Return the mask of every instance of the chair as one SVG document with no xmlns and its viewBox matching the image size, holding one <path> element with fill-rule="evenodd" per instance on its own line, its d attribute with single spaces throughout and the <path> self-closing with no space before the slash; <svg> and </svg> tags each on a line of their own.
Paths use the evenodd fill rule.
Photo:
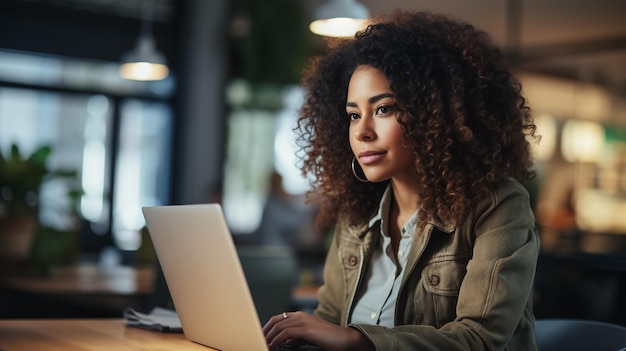
<svg viewBox="0 0 626 351">
<path fill-rule="evenodd" d="M 292 289 L 298 284 L 298 267 L 296 259 L 291 249 L 284 247 L 242 246 L 238 246 L 237 250 L 242 268 L 244 272 L 261 324 L 265 324 L 270 317 L 290 309 Z"/>
<path fill-rule="evenodd" d="M 540 319 L 535 321 L 537 345 L 540 351 L 559 351 L 563 350 L 574 351 L 578 350 L 583 351 L 622 351 L 626 350 L 626 327 L 609 323 L 589 320 L 571 319 Z"/>
</svg>

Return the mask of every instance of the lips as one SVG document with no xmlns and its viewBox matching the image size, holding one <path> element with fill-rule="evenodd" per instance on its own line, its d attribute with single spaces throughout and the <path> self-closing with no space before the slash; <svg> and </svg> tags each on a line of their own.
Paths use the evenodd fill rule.
<svg viewBox="0 0 626 351">
<path fill-rule="evenodd" d="M 359 160 L 362 165 L 367 165 L 375 162 L 379 160 L 384 156 L 385 152 L 383 151 L 363 151 L 358 154 L 358 156 Z"/>
</svg>

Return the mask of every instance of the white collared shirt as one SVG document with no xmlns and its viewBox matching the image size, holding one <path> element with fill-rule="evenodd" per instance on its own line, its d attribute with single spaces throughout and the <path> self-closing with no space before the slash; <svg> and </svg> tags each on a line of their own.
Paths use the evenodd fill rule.
<svg viewBox="0 0 626 351">
<path fill-rule="evenodd" d="M 392 196 L 392 191 L 390 185 L 383 195 L 380 202 L 378 212 L 370 221 L 370 228 L 378 229 L 381 236 L 372 254 L 371 260 L 364 277 L 365 283 L 358 293 L 349 323 L 379 325 L 389 327 L 394 327 L 395 307 L 396 301 L 406 266 L 408 254 L 416 227 L 417 219 L 417 211 L 401 229 L 401 238 L 397 252 L 398 263 L 395 262 L 390 237 L 387 233 L 389 226 L 389 212 Z"/>
</svg>

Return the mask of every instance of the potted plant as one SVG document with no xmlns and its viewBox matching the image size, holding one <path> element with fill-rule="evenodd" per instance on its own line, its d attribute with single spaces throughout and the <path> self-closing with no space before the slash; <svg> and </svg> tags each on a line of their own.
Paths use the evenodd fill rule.
<svg viewBox="0 0 626 351">
<path fill-rule="evenodd" d="M 48 145 L 39 146 L 34 152 L 27 156 L 22 155 L 18 145 L 14 143 L 11 147 L 9 153 L 5 155 L 0 152 L 0 260 L 7 261 L 22 261 L 28 258 L 33 241 L 38 225 L 39 203 L 39 194 L 42 183 L 51 178 L 58 177 L 76 177 L 76 171 L 51 171 L 46 164 L 47 160 L 53 149 Z"/>
</svg>

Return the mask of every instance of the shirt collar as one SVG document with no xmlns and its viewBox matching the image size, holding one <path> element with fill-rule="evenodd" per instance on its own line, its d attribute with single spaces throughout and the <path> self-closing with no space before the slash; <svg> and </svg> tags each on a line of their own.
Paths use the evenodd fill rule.
<svg viewBox="0 0 626 351">
<path fill-rule="evenodd" d="M 368 223 L 368 229 L 374 228 L 377 224 L 381 229 L 384 225 L 384 221 L 389 219 L 389 214 L 392 198 L 392 192 L 391 183 L 387 185 L 387 186 L 380 200 L 378 209 L 375 215 L 371 217 Z M 407 223 L 403 224 L 405 228 L 410 228 L 414 230 L 416 227 L 419 209 L 412 216 Z"/>
</svg>

